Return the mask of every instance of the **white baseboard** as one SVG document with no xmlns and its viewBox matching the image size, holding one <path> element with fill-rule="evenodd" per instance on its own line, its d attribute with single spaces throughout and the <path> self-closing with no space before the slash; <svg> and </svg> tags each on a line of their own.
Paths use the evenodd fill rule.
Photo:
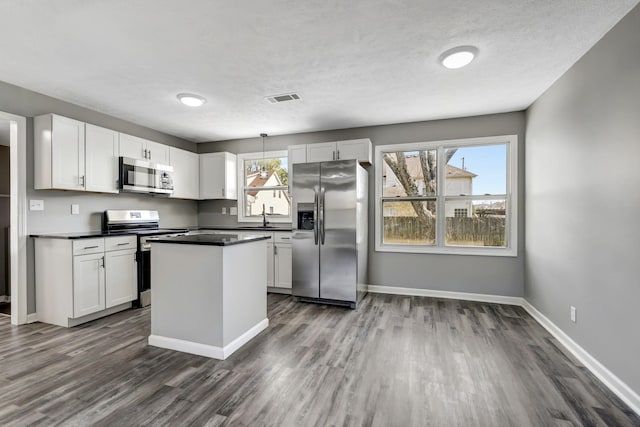
<svg viewBox="0 0 640 427">
<path fill-rule="evenodd" d="M 267 328 L 269 323 L 268 319 L 264 319 L 255 325 L 240 336 L 224 347 L 220 347 L 173 338 L 156 335 L 150 335 L 148 339 L 149 345 L 162 348 L 189 353 L 221 360 L 224 360 L 262 331 Z"/>
<path fill-rule="evenodd" d="M 521 306 L 539 323 L 580 361 L 589 370 L 636 413 L 640 415 L 640 395 L 633 390 L 579 345 L 564 332 L 528 302 L 524 298 L 470 293 L 395 287 L 368 285 L 369 292 L 376 293 L 451 299 L 493 303 Z"/>
<path fill-rule="evenodd" d="M 368 285 L 368 292 L 375 293 L 390 294 L 412 296 L 421 296 L 437 298 L 463 300 L 492 303 L 521 306 L 523 302 L 522 297 L 515 297 L 483 294 L 434 290 L 430 290 L 413 288 L 394 287 L 373 285 Z"/>
<path fill-rule="evenodd" d="M 36 313 L 29 313 L 31 314 L 27 314 L 27 319 L 26 323 L 33 323 L 38 321 L 38 314 Z"/>
<path fill-rule="evenodd" d="M 523 299 L 522 307 L 539 323 L 566 348 L 588 369 L 635 412 L 640 415 L 640 395 L 633 390 L 625 383 L 603 365 L 572 339 L 563 331 L 527 301 Z"/>
</svg>

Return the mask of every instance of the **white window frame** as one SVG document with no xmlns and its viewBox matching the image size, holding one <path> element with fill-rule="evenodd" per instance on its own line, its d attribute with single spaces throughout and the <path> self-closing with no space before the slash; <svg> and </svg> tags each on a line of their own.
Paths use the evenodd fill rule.
<svg viewBox="0 0 640 427">
<path fill-rule="evenodd" d="M 375 164 L 380 166 L 375 170 L 375 250 L 379 252 L 446 254 L 517 257 L 518 215 L 518 140 L 517 135 L 497 136 L 399 144 L 381 145 L 375 147 Z M 440 213 L 445 213 L 445 201 L 449 199 L 490 200 L 495 199 L 497 195 L 445 196 L 444 151 L 450 147 L 462 147 L 506 144 L 506 223 L 505 227 L 506 247 L 449 246 L 445 246 L 446 215 Z M 397 151 L 434 150 L 438 150 L 437 162 L 438 166 L 436 208 L 436 245 L 414 245 L 383 243 L 382 198 L 383 177 L 382 173 L 384 165 L 383 153 Z"/>
<path fill-rule="evenodd" d="M 237 155 L 237 172 L 238 204 L 237 212 L 238 222 L 261 223 L 262 217 L 251 217 L 245 216 L 245 195 L 246 183 L 244 167 L 245 160 L 259 160 L 271 158 L 288 158 L 288 150 L 278 150 L 265 152 L 243 153 Z M 274 217 L 267 214 L 267 218 L 270 223 L 291 223 L 291 216 Z M 283 186 L 267 187 L 263 189 L 272 190 L 281 190 L 288 191 L 288 185 Z M 291 207 L 290 212 L 293 211 Z"/>
</svg>

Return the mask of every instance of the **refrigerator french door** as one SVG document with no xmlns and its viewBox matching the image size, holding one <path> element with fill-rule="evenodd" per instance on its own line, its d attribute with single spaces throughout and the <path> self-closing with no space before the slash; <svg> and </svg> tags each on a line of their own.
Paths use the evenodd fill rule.
<svg viewBox="0 0 640 427">
<path fill-rule="evenodd" d="M 292 289 L 293 295 L 299 299 L 315 302 L 345 304 L 354 308 L 366 291 L 367 211 L 367 173 L 355 160 L 345 160 L 318 163 L 294 164 L 292 177 L 293 219 L 293 273 Z"/>
</svg>

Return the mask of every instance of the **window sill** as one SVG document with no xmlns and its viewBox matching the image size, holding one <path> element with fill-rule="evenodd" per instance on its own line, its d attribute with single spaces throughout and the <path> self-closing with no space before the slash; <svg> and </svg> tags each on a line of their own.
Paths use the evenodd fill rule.
<svg viewBox="0 0 640 427">
<path fill-rule="evenodd" d="M 454 255 L 473 256 L 511 257 L 518 257 L 516 248 L 498 248 L 476 247 L 432 247 L 420 246 L 402 245 L 384 244 L 382 245 L 376 245 L 375 250 L 377 252 L 407 253 L 414 254 Z"/>
</svg>

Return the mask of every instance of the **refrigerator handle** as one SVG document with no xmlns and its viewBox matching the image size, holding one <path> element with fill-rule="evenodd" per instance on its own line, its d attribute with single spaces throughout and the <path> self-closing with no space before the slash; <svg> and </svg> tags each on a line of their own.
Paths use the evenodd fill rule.
<svg viewBox="0 0 640 427">
<path fill-rule="evenodd" d="M 323 186 L 320 191 L 320 204 L 321 202 L 320 210 L 321 208 L 320 217 L 321 218 L 320 225 L 320 235 L 321 245 L 324 245 L 325 239 L 325 189 Z"/>
<path fill-rule="evenodd" d="M 314 229 L 313 227 L 314 234 L 314 244 L 318 246 L 318 219 L 319 221 L 318 214 L 318 204 L 319 202 L 318 197 L 318 193 L 317 189 L 314 188 L 314 213 L 313 211 L 314 217 Z"/>
</svg>

